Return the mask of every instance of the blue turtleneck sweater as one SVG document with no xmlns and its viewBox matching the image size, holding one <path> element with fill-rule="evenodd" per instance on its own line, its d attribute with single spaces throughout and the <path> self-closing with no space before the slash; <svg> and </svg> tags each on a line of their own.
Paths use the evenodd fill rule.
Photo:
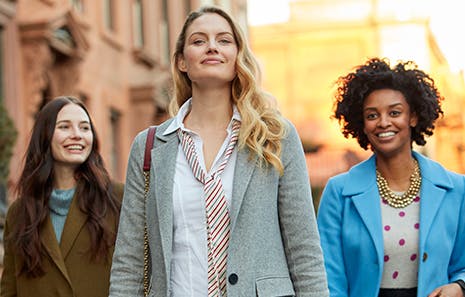
<svg viewBox="0 0 465 297">
<path fill-rule="evenodd" d="M 54 189 L 51 194 L 49 202 L 50 214 L 51 221 L 55 231 L 58 242 L 60 242 L 62 233 L 71 202 L 75 192 L 75 188 L 71 189 L 65 190 Z"/>
</svg>

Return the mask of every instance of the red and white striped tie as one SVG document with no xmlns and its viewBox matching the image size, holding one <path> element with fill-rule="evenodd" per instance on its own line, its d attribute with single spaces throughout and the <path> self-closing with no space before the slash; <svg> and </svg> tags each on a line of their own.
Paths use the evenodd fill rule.
<svg viewBox="0 0 465 297">
<path fill-rule="evenodd" d="M 239 121 L 234 120 L 233 123 L 231 138 L 224 154 L 223 159 L 217 170 L 209 177 L 200 165 L 193 140 L 189 134 L 179 129 L 178 133 L 184 153 L 194 175 L 204 186 L 206 210 L 207 232 L 208 264 L 208 297 L 217 296 L 226 297 L 226 270 L 230 230 L 230 219 L 225 195 L 220 176 L 224 170 L 237 142 L 240 125 Z"/>
</svg>

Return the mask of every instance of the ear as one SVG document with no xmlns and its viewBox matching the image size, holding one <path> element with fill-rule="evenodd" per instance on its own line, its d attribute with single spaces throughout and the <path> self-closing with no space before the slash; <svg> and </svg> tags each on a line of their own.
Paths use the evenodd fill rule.
<svg viewBox="0 0 465 297">
<path fill-rule="evenodd" d="M 410 127 L 416 127 L 416 126 L 418 123 L 418 117 L 416 113 L 414 112 L 412 112 L 410 116 Z"/>
<path fill-rule="evenodd" d="M 179 55 L 176 60 L 177 60 L 177 65 L 178 69 L 182 72 L 187 72 L 187 68 L 184 57 L 183 55 Z"/>
</svg>

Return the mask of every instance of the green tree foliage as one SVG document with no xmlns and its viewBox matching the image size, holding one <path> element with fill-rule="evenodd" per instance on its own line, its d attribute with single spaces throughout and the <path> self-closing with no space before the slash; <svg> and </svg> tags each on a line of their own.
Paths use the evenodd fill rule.
<svg viewBox="0 0 465 297">
<path fill-rule="evenodd" d="M 16 140 L 17 134 L 14 124 L 10 117 L 9 118 L 8 112 L 0 99 L 0 184 L 6 184 L 7 179 L 9 174 L 9 165 L 10 161 L 13 151 L 13 147 Z"/>
</svg>

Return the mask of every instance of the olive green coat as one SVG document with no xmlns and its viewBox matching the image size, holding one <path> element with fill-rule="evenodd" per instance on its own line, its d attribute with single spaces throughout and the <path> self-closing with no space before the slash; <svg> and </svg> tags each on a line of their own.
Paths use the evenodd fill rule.
<svg viewBox="0 0 465 297">
<path fill-rule="evenodd" d="M 109 279 L 113 249 L 109 253 L 106 261 L 96 263 L 89 261 L 90 235 L 85 225 L 86 216 L 79 210 L 76 197 L 74 197 L 65 223 L 60 244 L 58 241 L 49 216 L 41 232 L 41 241 L 45 248 L 45 254 L 43 258 L 43 266 L 46 274 L 37 278 L 30 278 L 24 275 L 17 276 L 22 261 L 9 244 L 5 245 L 4 266 L 1 282 L 0 293 L 1 297 L 77 297 L 108 297 Z M 7 214 L 4 234 L 6 239 L 16 219 L 14 214 L 17 204 L 13 202 Z M 118 225 L 118 218 L 109 215 L 107 221 L 115 233 Z M 120 185 L 114 190 L 119 200 L 122 196 L 122 186 Z"/>
</svg>

